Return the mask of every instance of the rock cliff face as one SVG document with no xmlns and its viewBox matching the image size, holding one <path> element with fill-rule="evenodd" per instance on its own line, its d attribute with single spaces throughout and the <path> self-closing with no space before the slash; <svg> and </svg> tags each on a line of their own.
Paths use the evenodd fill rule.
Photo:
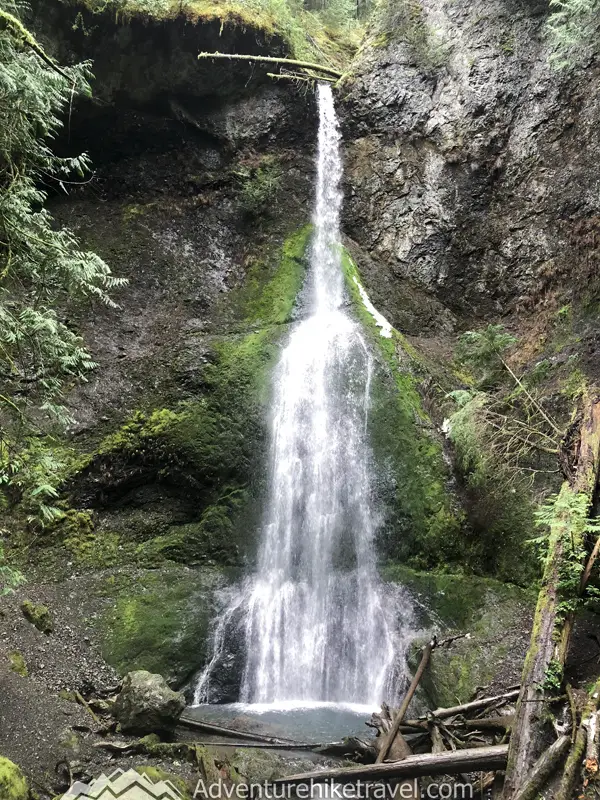
<svg viewBox="0 0 600 800">
<path fill-rule="evenodd" d="M 36 571 L 40 583 L 87 574 L 91 586 L 98 571 L 111 570 L 93 611 L 104 657 L 120 671 L 148 666 L 181 686 L 204 661 L 214 593 L 253 553 L 262 492 L 269 370 L 294 312 L 295 298 L 303 279 L 312 199 L 315 110 L 313 96 L 288 91 L 246 65 L 198 63 L 198 51 L 220 49 L 278 55 L 285 50 L 282 39 L 256 21 L 178 16 L 163 19 L 88 12 L 85 3 L 35 3 L 32 24 L 48 51 L 64 64 L 91 58 L 94 64 L 94 97 L 73 109 L 68 128 L 56 145 L 64 153 L 87 151 L 95 164 L 93 177 L 50 198 L 52 215 L 75 230 L 86 247 L 97 251 L 129 284 L 115 293 L 116 309 L 89 303 L 70 310 L 99 365 L 91 380 L 68 396 L 74 422 L 63 442 L 67 466 L 62 501 L 67 514 L 23 569 Z M 63 628 L 67 612 L 57 599 L 51 603 Z M 65 656 L 57 646 L 57 662 Z"/>
<path fill-rule="evenodd" d="M 60 690 L 110 683 L 131 669 L 159 671 L 174 686 L 184 686 L 208 658 L 208 626 L 218 613 L 216 598 L 252 559 L 264 486 L 268 377 L 288 325 L 298 314 L 295 302 L 305 271 L 314 176 L 315 107 L 312 95 L 270 82 L 261 69 L 196 61 L 201 49 L 284 55 L 285 39 L 256 20 L 219 18 L 217 13 L 161 19 L 90 12 L 87 0 L 37 0 L 32 23 L 48 51 L 63 63 L 92 58 L 94 97 L 73 110 L 66 135 L 56 144 L 63 153 L 90 152 L 95 169 L 93 180 L 52 196 L 51 211 L 130 283 L 116 294 L 117 310 L 89 304 L 71 311 L 100 366 L 92 380 L 69 395 L 74 424 L 60 447 L 68 464 L 63 489 L 64 519 L 32 544 L 17 517 L 14 549 L 23 551 L 30 582 L 6 602 L 13 671 L 2 676 L 13 719 L 0 738 L 7 756 L 34 753 L 39 778 L 68 752 L 62 740 L 47 747 L 69 700 L 55 698 Z M 475 654 L 463 642 L 442 663 L 466 700 L 483 680 L 516 682 L 527 639 L 529 597 L 519 590 L 472 577 L 470 571 L 526 584 L 537 566 L 522 568 L 523 515 L 503 518 L 491 528 L 487 486 L 478 486 L 478 500 L 466 502 L 450 472 L 451 452 L 436 427 L 451 404 L 441 397 L 460 383 L 448 367 L 458 330 L 501 318 L 527 336 L 519 366 L 538 361 L 542 399 L 559 415 L 570 411 L 585 376 L 573 376 L 575 359 L 587 376 L 597 373 L 598 222 L 600 217 L 598 64 L 594 60 L 578 73 L 558 74 L 550 69 L 542 33 L 548 4 L 534 0 L 381 0 L 369 25 L 366 40 L 337 92 L 346 148 L 345 267 L 351 288 L 360 276 L 374 304 L 406 336 L 383 340 L 361 302 L 353 300 L 375 352 L 372 425 L 375 458 L 382 466 L 378 489 L 387 510 L 378 542 L 386 580 L 407 585 L 417 606 L 428 607 L 422 626 L 470 629 L 479 637 Z M 20 604 L 28 599 L 49 606 L 56 630 L 46 636 L 23 619 Z M 241 660 L 239 641 L 221 675 L 220 699 L 235 700 Z M 443 683 L 434 702 L 452 703 L 457 688 Z M 48 735 L 33 737 L 42 707 Z M 440 565 L 464 577 L 433 573 Z"/>
<path fill-rule="evenodd" d="M 342 88 L 347 146 L 346 231 L 382 265 L 371 288 L 375 301 L 399 327 L 412 333 L 451 327 L 453 318 L 419 314 L 399 298 L 399 287 L 412 285 L 431 292 L 459 318 L 492 317 L 527 307 L 565 290 L 565 275 L 585 283 L 595 270 L 595 257 L 583 252 L 596 223 L 599 207 L 598 178 L 595 163 L 599 145 L 598 64 L 593 60 L 579 76 L 552 71 L 542 33 L 548 4 L 536 1 L 500 0 L 456 3 L 449 0 L 397 3 L 385 0 L 374 15 L 366 42 Z"/>
</svg>

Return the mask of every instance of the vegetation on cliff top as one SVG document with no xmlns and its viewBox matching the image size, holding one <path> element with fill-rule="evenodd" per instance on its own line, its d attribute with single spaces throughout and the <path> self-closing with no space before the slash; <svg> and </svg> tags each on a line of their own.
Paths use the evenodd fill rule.
<svg viewBox="0 0 600 800">
<path fill-rule="evenodd" d="M 181 15 L 193 23 L 218 21 L 223 25 L 229 24 L 261 29 L 269 36 L 279 36 L 287 46 L 292 56 L 331 60 L 339 64 L 347 60 L 357 47 L 362 31 L 362 20 L 369 6 L 370 2 L 356 3 L 352 0 L 325 0 L 312 5 L 305 5 L 299 0 L 66 0 L 69 4 L 86 8 L 94 13 L 113 12 L 122 20 L 134 17 L 149 17 L 157 19 L 171 19 Z"/>
</svg>

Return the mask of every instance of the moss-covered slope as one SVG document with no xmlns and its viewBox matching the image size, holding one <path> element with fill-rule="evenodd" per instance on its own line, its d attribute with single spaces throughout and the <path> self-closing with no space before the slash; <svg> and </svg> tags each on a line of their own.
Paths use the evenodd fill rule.
<svg viewBox="0 0 600 800">
<path fill-rule="evenodd" d="M 384 326 L 365 302 L 369 302 L 360 282 L 358 269 L 348 254 L 344 253 L 344 269 L 355 310 L 367 333 L 376 361 L 372 384 L 369 422 L 378 478 L 378 494 L 386 512 L 385 522 L 380 534 L 381 555 L 422 567 L 459 563 L 464 557 L 466 546 L 461 529 L 462 515 L 450 490 L 450 471 L 444 457 L 441 441 L 423 406 L 419 390 L 420 381 L 427 375 L 427 367 L 402 335 L 392 328 Z"/>
</svg>

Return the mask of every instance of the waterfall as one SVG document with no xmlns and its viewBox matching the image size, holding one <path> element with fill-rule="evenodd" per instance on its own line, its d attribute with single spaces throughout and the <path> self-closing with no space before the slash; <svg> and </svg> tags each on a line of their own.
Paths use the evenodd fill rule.
<svg viewBox="0 0 600 800">
<path fill-rule="evenodd" d="M 373 361 L 359 324 L 343 309 L 347 302 L 341 258 L 340 211 L 342 206 L 340 136 L 330 85 L 318 85 L 319 120 L 318 167 L 313 237 L 306 291 L 306 316 L 293 326 L 274 373 L 269 464 L 269 490 L 256 571 L 244 586 L 243 597 L 246 659 L 240 699 L 250 703 L 307 703 L 315 701 L 376 704 L 389 694 L 387 685 L 395 659 L 396 610 L 384 597 L 375 565 L 374 542 L 379 517 L 372 500 L 372 459 L 366 432 Z"/>
</svg>

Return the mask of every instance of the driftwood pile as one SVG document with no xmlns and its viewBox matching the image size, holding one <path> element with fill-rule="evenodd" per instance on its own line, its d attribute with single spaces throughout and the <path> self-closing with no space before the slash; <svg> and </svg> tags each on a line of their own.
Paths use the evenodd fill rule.
<svg viewBox="0 0 600 800">
<path fill-rule="evenodd" d="M 328 755 L 337 755 L 363 762 L 362 766 L 328 769 L 287 777 L 275 781 L 275 785 L 290 789 L 305 783 L 327 783 L 388 782 L 443 775 L 460 777 L 463 784 L 471 783 L 474 797 L 492 787 L 497 772 L 506 769 L 509 748 L 508 739 L 515 717 L 515 705 L 521 689 L 516 686 L 499 695 L 477 698 L 466 704 L 429 711 L 414 719 L 406 719 L 406 714 L 434 650 L 448 642 L 437 642 L 435 638 L 423 648 L 419 666 L 400 707 L 394 711 L 384 704 L 379 713 L 374 713 L 367 725 L 377 730 L 377 738 L 368 741 L 352 738 L 318 748 L 318 752 Z M 410 797 L 405 792 L 401 797 Z"/>
</svg>

